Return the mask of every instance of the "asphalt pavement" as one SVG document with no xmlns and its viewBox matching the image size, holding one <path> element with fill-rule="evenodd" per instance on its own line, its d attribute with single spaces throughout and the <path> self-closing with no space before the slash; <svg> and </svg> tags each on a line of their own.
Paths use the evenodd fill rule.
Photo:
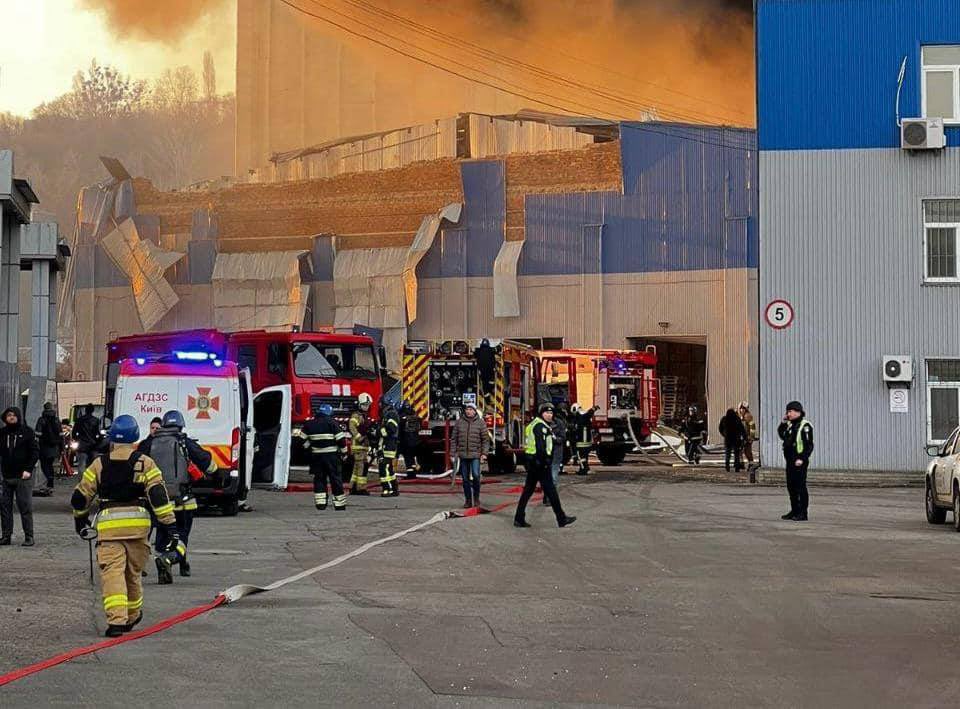
<svg viewBox="0 0 960 709">
<path fill-rule="evenodd" d="M 1 706 L 514 707 L 600 706 L 703 707 L 919 707 L 952 705 L 960 689 L 951 651 L 960 628 L 954 613 L 960 600 L 959 537 L 949 525 L 932 527 L 924 520 L 921 491 L 914 489 L 813 489 L 809 523 L 784 522 L 785 490 L 747 485 L 670 481 L 668 477 L 646 477 L 639 466 L 562 479 L 561 496 L 576 525 L 558 530 L 547 507 L 531 506 L 531 530 L 512 527 L 512 510 L 441 522 L 272 593 L 252 596 L 159 633 L 67 663 L 0 688 Z M 191 540 L 194 576 L 160 588 L 152 568 L 145 589 L 146 625 L 208 601 L 220 590 L 240 581 L 262 584 L 299 572 L 463 504 L 447 485 L 410 487 L 398 498 L 352 498 L 347 512 L 315 511 L 310 493 L 254 492 L 255 512 L 234 518 L 201 517 Z M 101 639 L 104 623 L 99 594 L 88 582 L 87 544 L 74 536 L 65 485 L 51 499 L 36 499 L 38 547 L 0 547 L 0 674 Z M 516 479 L 485 487 L 484 506 L 515 500 Z"/>
</svg>

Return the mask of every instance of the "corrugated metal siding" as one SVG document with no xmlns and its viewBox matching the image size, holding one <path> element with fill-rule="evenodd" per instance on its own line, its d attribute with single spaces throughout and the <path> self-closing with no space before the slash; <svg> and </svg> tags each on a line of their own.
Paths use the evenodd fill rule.
<svg viewBox="0 0 960 709">
<path fill-rule="evenodd" d="M 602 223 L 602 273 L 630 273 L 756 267 L 758 255 L 755 222 L 757 194 L 755 132 L 747 130 L 654 123 L 624 124 L 620 130 L 625 194 L 610 192 L 526 196 L 525 206 L 526 245 L 521 263 L 522 275 L 596 273 L 596 259 L 589 256 L 589 245 L 584 245 L 584 226 Z"/>
<path fill-rule="evenodd" d="M 454 229 L 445 229 L 416 269 L 419 278 L 473 276 L 491 276 L 494 262 L 505 237 L 506 203 L 504 162 L 498 160 L 482 161 L 463 161 L 460 166 L 463 187 L 464 203 L 460 224 Z"/>
<path fill-rule="evenodd" d="M 901 97 L 901 116 L 920 116 L 920 47 L 925 44 L 960 44 L 960 3 L 955 0 L 822 0 L 802 3 L 795 0 L 759 0 L 757 12 L 758 74 L 760 147 L 765 150 L 889 147 L 899 146 L 899 129 L 895 121 L 895 100 L 899 67 L 905 55 L 908 61 Z M 956 145 L 960 139 L 960 127 L 948 129 L 948 144 Z"/>
<path fill-rule="evenodd" d="M 960 196 L 960 150 L 950 149 L 937 154 L 913 155 L 897 150 L 794 151 L 761 153 L 761 225 L 764 247 L 761 256 L 761 306 L 775 298 L 787 298 L 796 308 L 796 321 L 789 329 L 778 332 L 761 323 L 761 432 L 766 461 L 776 460 L 780 453 L 775 428 L 786 402 L 796 398 L 803 402 L 818 431 L 814 466 L 827 469 L 920 470 L 925 464 L 926 419 L 925 358 L 938 356 L 960 358 L 960 341 L 955 328 L 960 319 L 960 286 L 922 286 L 924 272 L 922 199 L 940 196 Z M 888 391 L 880 376 L 881 356 L 888 354 L 912 354 L 918 372 L 910 395 L 910 414 L 889 414 Z"/>
</svg>

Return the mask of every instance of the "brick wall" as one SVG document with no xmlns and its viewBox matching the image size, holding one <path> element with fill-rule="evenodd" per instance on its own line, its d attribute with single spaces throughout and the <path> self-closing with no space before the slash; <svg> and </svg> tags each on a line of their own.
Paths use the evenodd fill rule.
<svg viewBox="0 0 960 709">
<path fill-rule="evenodd" d="M 242 185 L 204 192 L 159 192 L 147 180 L 137 179 L 134 184 L 139 213 L 160 216 L 162 234 L 190 233 L 194 209 L 212 209 L 219 221 L 219 249 L 224 252 L 279 250 L 309 248 L 312 235 L 330 233 L 346 236 L 345 242 L 358 247 L 380 245 L 406 245 L 424 217 L 450 203 L 464 200 L 457 160 L 442 159 L 379 172 L 354 173 L 326 179 L 284 183 Z M 620 189 L 621 180 L 619 142 L 590 145 L 582 149 L 506 156 L 508 238 L 522 238 L 524 195 L 536 192 L 565 192 Z"/>
</svg>

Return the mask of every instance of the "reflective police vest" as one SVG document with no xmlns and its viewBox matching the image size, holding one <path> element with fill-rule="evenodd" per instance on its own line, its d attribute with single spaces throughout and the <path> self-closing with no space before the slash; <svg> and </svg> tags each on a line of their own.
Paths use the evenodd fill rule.
<svg viewBox="0 0 960 709">
<path fill-rule="evenodd" d="M 547 456 L 552 455 L 553 443 L 553 437 L 548 425 L 539 416 L 528 424 L 525 430 L 525 454 L 529 456 L 535 456 L 537 451 L 536 446 L 535 428 L 539 424 L 549 429 L 545 435 Z"/>
<path fill-rule="evenodd" d="M 795 448 L 797 455 L 802 455 L 804 451 L 804 444 L 802 435 L 804 428 L 809 428 L 812 432 L 812 425 L 808 420 L 804 419 L 797 428 L 795 443 Z"/>
</svg>

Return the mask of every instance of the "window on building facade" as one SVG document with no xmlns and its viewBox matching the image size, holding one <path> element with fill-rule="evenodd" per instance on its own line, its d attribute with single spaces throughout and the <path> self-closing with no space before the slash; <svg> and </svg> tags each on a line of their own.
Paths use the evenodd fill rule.
<svg viewBox="0 0 960 709">
<path fill-rule="evenodd" d="M 960 45 L 934 45 L 922 47 L 922 97 L 924 117 L 940 117 L 949 123 L 960 123 Z"/>
<path fill-rule="evenodd" d="M 958 264 L 957 234 L 960 227 L 960 199 L 946 199 L 924 201 L 925 251 L 925 279 L 929 281 L 953 281 L 960 282 Z"/>
<path fill-rule="evenodd" d="M 938 443 L 944 441 L 960 423 L 960 359 L 933 359 L 926 362 L 927 369 L 928 441 Z"/>
</svg>

